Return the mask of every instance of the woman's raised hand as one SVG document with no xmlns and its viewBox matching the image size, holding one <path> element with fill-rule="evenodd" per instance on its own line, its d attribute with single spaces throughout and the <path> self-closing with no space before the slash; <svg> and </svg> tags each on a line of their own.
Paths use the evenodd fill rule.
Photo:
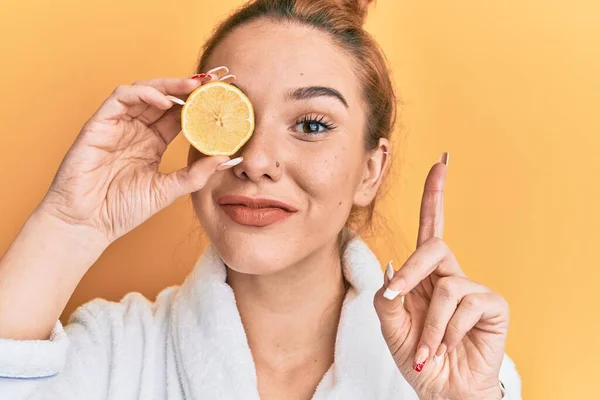
<svg viewBox="0 0 600 400">
<path fill-rule="evenodd" d="M 443 196 L 447 170 L 447 153 L 431 168 L 425 183 L 420 214 L 420 223 L 416 250 L 396 273 L 388 265 L 384 286 L 375 296 L 374 304 L 381 322 L 382 332 L 399 370 L 421 399 L 498 399 L 502 397 L 499 381 L 499 371 L 503 360 L 509 320 L 509 311 L 507 303 L 503 298 L 486 287 L 467 278 L 449 247 L 442 239 L 444 221 L 443 206 Z"/>
</svg>

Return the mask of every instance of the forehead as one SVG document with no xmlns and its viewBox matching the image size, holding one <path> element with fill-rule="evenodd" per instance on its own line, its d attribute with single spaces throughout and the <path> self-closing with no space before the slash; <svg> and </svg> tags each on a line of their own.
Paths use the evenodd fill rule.
<svg viewBox="0 0 600 400">
<path fill-rule="evenodd" d="M 348 101 L 351 107 L 360 103 L 359 86 L 353 70 L 352 58 L 335 44 L 329 34 L 308 26 L 286 22 L 278 22 L 265 19 L 261 19 L 237 28 L 227 36 L 214 50 L 207 61 L 206 69 L 226 65 L 237 78 L 237 82 L 245 88 L 252 88 L 251 93 L 260 87 L 260 92 L 282 92 L 304 86 L 329 86 L 340 91 Z"/>
</svg>

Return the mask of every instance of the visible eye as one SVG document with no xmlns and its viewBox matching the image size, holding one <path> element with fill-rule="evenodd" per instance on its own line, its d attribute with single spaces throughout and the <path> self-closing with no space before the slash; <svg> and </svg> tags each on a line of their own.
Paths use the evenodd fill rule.
<svg viewBox="0 0 600 400">
<path fill-rule="evenodd" d="M 324 116 L 306 115 L 296 122 L 295 129 L 298 132 L 308 135 L 312 135 L 319 134 L 335 129 L 336 127 L 334 124 L 326 120 Z"/>
<path fill-rule="evenodd" d="M 321 132 L 326 129 L 326 127 L 316 121 L 305 121 L 298 125 L 301 129 L 303 133 L 317 133 Z"/>
</svg>

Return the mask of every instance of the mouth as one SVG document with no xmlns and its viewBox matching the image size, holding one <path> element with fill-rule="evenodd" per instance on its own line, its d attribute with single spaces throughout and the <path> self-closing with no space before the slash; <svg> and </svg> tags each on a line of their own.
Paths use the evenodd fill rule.
<svg viewBox="0 0 600 400">
<path fill-rule="evenodd" d="M 237 195 L 227 195 L 218 199 L 218 203 L 227 216 L 234 222 L 244 226 L 259 227 L 265 227 L 283 221 L 299 210 L 298 209 L 284 202 L 278 200 L 266 198 L 253 198 Z"/>
</svg>

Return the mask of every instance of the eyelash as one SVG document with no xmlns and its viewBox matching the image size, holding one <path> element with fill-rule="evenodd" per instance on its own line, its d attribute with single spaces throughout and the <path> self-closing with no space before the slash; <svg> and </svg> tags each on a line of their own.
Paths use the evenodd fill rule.
<svg viewBox="0 0 600 400">
<path fill-rule="evenodd" d="M 324 128 L 324 131 L 319 131 L 305 132 L 303 129 L 299 132 L 305 135 L 315 135 L 322 134 L 325 132 L 330 131 L 338 127 L 330 121 L 327 120 L 325 116 L 322 115 L 308 114 L 296 121 L 294 128 L 295 128 L 299 125 L 307 123 L 315 123 Z"/>
</svg>

